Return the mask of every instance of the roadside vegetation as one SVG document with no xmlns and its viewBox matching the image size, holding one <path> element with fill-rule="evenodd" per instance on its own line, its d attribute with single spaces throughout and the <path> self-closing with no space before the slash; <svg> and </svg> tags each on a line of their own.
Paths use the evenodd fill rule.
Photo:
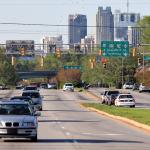
<svg viewBox="0 0 150 150">
<path fill-rule="evenodd" d="M 42 67 L 41 64 L 41 57 L 37 56 L 32 60 L 25 60 L 16 58 L 14 67 L 11 64 L 11 56 L 6 56 L 5 54 L 6 48 L 0 48 L 0 84 L 6 84 L 15 85 L 19 79 L 16 72 L 19 71 L 23 71 L 46 70 L 58 70 L 59 72 L 55 79 L 49 79 L 57 82 L 61 86 L 65 82 L 71 82 L 78 86 L 82 82 L 88 83 L 93 85 L 102 84 L 106 84 L 111 86 L 115 86 L 123 80 L 125 82 L 131 81 L 140 83 L 144 81 L 147 85 L 150 85 L 149 68 L 144 70 L 144 74 L 143 76 L 142 65 L 138 66 L 138 58 L 144 58 L 141 54 L 143 52 L 150 52 L 150 46 L 141 46 L 137 51 L 134 57 L 132 55 L 132 46 L 130 49 L 130 56 L 122 58 L 120 57 L 108 57 L 107 60 L 106 67 L 104 67 L 101 61 L 103 57 L 98 55 L 100 47 L 94 48 L 93 51 L 95 54 L 91 55 L 81 54 L 73 54 L 75 50 L 71 51 L 71 50 L 66 54 L 62 53 L 60 57 L 57 57 L 57 54 L 51 54 L 44 57 L 44 62 Z M 142 33 L 141 36 L 141 42 L 149 45 L 150 41 L 149 35 L 150 33 L 150 28 L 143 28 L 149 26 L 150 26 L 150 16 L 146 16 L 138 23 Z M 81 66 L 81 70 L 75 70 L 71 69 L 67 70 L 64 70 L 64 66 Z M 145 66 L 150 66 L 150 61 L 145 61 Z M 94 61 L 93 66 L 91 66 L 91 60 Z M 122 76 L 123 73 L 123 78 Z M 144 76 L 144 80 L 143 79 Z"/>
<path fill-rule="evenodd" d="M 100 104 L 92 103 L 83 103 L 82 105 L 86 107 L 89 107 L 97 109 L 113 115 L 118 116 L 124 117 L 138 122 L 141 123 L 145 124 L 150 126 L 150 118 L 148 114 L 150 114 L 150 109 L 143 109 L 129 108 L 123 107 L 109 106 Z"/>
</svg>

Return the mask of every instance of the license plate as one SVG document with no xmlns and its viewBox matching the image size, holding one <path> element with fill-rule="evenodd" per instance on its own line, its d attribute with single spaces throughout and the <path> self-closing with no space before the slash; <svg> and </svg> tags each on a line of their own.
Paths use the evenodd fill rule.
<svg viewBox="0 0 150 150">
<path fill-rule="evenodd" d="M 17 134 L 17 129 L 7 129 L 7 134 Z"/>
</svg>

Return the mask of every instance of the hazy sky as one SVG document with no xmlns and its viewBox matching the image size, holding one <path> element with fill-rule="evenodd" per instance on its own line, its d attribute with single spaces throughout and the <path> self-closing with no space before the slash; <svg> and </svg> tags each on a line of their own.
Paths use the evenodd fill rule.
<svg viewBox="0 0 150 150">
<path fill-rule="evenodd" d="M 121 10 L 122 12 L 126 12 L 127 8 L 126 4 L 126 0 L 54 0 L 0 0 L 0 23 L 19 23 L 40 24 L 63 25 L 68 25 L 68 14 L 83 14 L 87 15 L 88 25 L 95 25 L 95 17 L 98 7 L 101 6 L 105 7 L 107 6 L 111 6 L 113 13 L 117 9 Z M 68 31 L 68 27 L 55 27 L 33 26 L 29 26 L 7 25 L 0 25 L 0 41 L 11 40 L 24 40 L 34 40 L 38 43 L 43 36 L 55 36 L 61 34 L 63 35 L 64 43 L 67 43 Z M 144 15 L 150 15 L 150 0 L 129 0 L 130 3 L 129 8 L 129 12 L 139 13 L 143 16 Z M 88 28 L 88 34 L 93 34 L 94 29 Z"/>
</svg>

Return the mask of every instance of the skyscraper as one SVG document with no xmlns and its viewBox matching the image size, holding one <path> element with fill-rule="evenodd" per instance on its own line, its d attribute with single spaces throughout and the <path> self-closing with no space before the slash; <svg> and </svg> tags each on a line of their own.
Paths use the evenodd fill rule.
<svg viewBox="0 0 150 150">
<path fill-rule="evenodd" d="M 111 7 L 106 7 L 105 11 L 103 8 L 104 7 L 100 7 L 99 6 L 98 11 L 96 15 L 96 44 L 101 44 L 101 41 L 113 41 L 114 39 L 114 19 L 111 9 Z"/>
<path fill-rule="evenodd" d="M 131 43 L 132 47 L 137 47 L 137 44 L 140 44 L 140 36 L 141 34 L 139 28 L 135 27 L 137 26 L 133 27 L 134 26 L 130 27 L 132 26 L 128 26 L 128 40 L 130 45 Z"/>
<path fill-rule="evenodd" d="M 137 23 L 140 19 L 140 14 L 134 13 L 122 13 L 118 10 L 115 11 L 114 20 L 114 36 L 115 40 L 120 41 L 127 41 L 128 39 L 128 26 L 133 27 L 135 28 L 137 24 Z"/>
<path fill-rule="evenodd" d="M 69 48 L 73 48 L 74 46 L 74 44 L 80 44 L 82 37 L 83 39 L 86 35 L 87 37 L 87 20 L 86 15 L 77 14 L 75 15 L 69 15 L 68 22 L 69 29 L 68 30 L 69 34 L 68 38 L 69 42 Z"/>
</svg>

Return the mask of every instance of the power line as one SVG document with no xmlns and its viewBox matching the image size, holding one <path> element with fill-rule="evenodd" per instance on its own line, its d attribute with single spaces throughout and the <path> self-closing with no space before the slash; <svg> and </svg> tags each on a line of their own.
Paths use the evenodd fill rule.
<svg viewBox="0 0 150 150">
<path fill-rule="evenodd" d="M 68 26 L 73 27 L 85 27 L 90 28 L 88 27 L 94 28 L 98 27 L 107 28 L 129 28 L 127 27 L 118 27 L 114 26 L 116 27 L 112 26 L 97 26 L 89 25 L 85 26 L 77 25 L 67 25 L 63 24 L 65 25 L 61 24 L 42 24 L 38 23 L 40 24 L 34 23 L 24 23 L 10 22 L 0 22 L 0 25 L 10 25 L 25 26 L 38 26 L 53 27 L 70 27 Z M 133 28 L 150 28 L 150 26 L 138 26 L 136 27 L 130 27 Z"/>
</svg>

